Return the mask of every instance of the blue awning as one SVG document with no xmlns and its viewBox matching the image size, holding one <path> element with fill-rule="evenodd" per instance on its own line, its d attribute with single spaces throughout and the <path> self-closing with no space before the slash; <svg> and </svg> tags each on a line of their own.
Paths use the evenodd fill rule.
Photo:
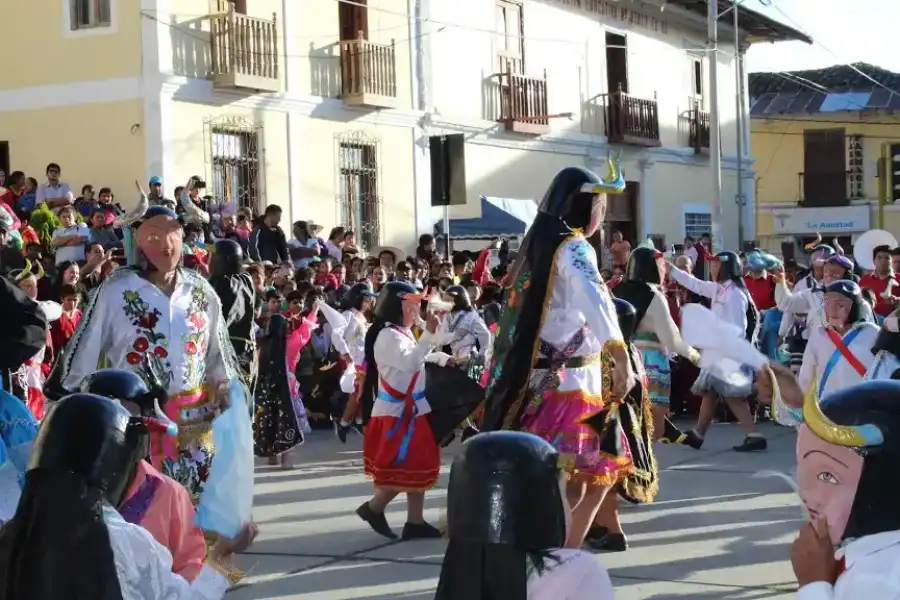
<svg viewBox="0 0 900 600">
<path fill-rule="evenodd" d="M 538 205 L 534 200 L 511 199 L 481 196 L 480 200 L 482 216 L 478 218 L 464 218 L 450 219 L 450 238 L 494 238 L 500 236 L 509 236 L 524 235 L 536 217 Z M 443 232 L 443 221 L 437 221 L 434 227 L 435 233 L 439 235 Z"/>
</svg>

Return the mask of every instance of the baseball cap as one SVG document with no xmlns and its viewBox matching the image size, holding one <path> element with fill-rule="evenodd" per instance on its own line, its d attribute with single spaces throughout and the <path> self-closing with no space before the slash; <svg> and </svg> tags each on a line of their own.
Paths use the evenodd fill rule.
<svg viewBox="0 0 900 600">
<path fill-rule="evenodd" d="M 151 185 L 162 185 L 162 179 L 158 176 L 152 176 L 149 181 L 150 186 Z"/>
</svg>

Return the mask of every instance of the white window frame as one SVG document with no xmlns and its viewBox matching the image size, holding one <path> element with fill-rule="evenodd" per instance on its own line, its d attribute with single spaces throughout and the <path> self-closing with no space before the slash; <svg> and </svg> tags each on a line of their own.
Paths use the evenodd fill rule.
<svg viewBox="0 0 900 600">
<path fill-rule="evenodd" d="M 119 17 L 118 12 L 119 4 L 119 0 L 106 0 L 109 4 L 109 12 L 110 20 L 109 24 L 101 24 L 80 28 L 72 29 L 72 25 L 74 5 L 75 0 L 61 0 L 63 11 L 62 27 L 63 31 L 63 37 L 67 39 L 110 35 L 118 33 L 118 27 Z"/>
<path fill-rule="evenodd" d="M 697 241 L 703 233 L 709 233 L 710 237 L 712 234 L 712 215 L 710 206 L 707 204 L 684 204 L 682 207 L 682 221 L 684 237 L 691 237 Z M 709 218 L 709 230 L 701 230 L 697 225 L 693 224 L 689 225 L 688 217 L 705 216 Z"/>
</svg>

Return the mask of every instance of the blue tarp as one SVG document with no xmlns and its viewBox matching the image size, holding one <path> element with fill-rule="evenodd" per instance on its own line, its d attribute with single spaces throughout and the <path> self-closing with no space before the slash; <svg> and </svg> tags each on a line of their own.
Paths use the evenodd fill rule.
<svg viewBox="0 0 900 600">
<path fill-rule="evenodd" d="M 524 235 L 534 220 L 537 214 L 537 203 L 533 200 L 511 199 L 481 196 L 480 200 L 482 216 L 478 218 L 464 218 L 450 219 L 450 238 L 461 238 L 509 236 Z M 441 234 L 443 230 L 443 221 L 439 221 L 434 226 L 435 234 Z"/>
</svg>

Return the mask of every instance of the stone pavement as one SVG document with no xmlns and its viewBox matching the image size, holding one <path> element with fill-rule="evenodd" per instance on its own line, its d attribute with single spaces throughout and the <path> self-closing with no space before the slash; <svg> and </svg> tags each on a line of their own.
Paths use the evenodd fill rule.
<svg viewBox="0 0 900 600">
<path fill-rule="evenodd" d="M 787 482 L 764 472 L 794 473 L 794 432 L 771 425 L 764 430 L 770 441 L 767 453 L 737 454 L 729 449 L 743 437 L 735 425 L 715 424 L 702 451 L 681 447 L 656 446 L 662 472 L 658 502 L 644 507 L 624 507 L 623 520 L 631 548 L 625 553 L 597 555 L 610 571 L 616 590 L 616 600 L 705 600 L 709 599 L 786 600 L 793 598 L 796 587 L 788 559 L 789 545 L 803 519 L 798 500 Z M 243 583 L 227 595 L 225 600 L 346 600 L 432 600 L 444 549 L 444 541 L 385 542 L 355 516 L 354 509 L 369 497 L 371 486 L 362 474 L 359 437 L 342 447 L 329 432 L 319 431 L 295 452 L 297 468 L 291 472 L 261 465 L 257 467 L 254 514 L 261 532 L 252 550 L 237 561 L 249 573 Z M 435 524 L 443 513 L 449 465 L 456 445 L 445 451 L 445 466 L 437 488 L 426 497 L 426 517 Z M 388 519 L 399 534 L 404 520 L 406 504 L 398 499 L 388 511 Z"/>
</svg>

